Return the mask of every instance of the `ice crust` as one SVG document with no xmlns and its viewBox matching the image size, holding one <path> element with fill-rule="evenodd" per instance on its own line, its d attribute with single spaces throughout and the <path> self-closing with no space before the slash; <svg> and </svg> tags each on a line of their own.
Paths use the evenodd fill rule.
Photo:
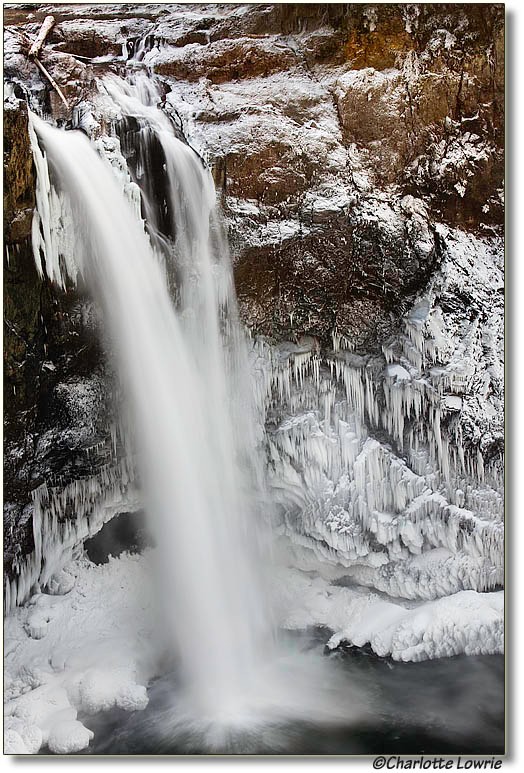
<svg viewBox="0 0 524 773">
<path fill-rule="evenodd" d="M 133 483 L 135 474 L 132 459 L 125 457 L 118 462 L 106 465 L 94 475 L 84 479 L 77 479 L 65 485 L 49 486 L 45 483 L 32 491 L 34 550 L 18 564 L 16 577 L 5 585 L 4 608 L 6 613 L 27 599 L 32 590 L 41 586 L 46 586 L 71 558 L 75 548 L 82 544 L 84 540 L 97 533 L 107 521 L 122 511 L 138 509 L 142 503 Z M 65 513 L 75 513 L 75 518 L 67 517 Z"/>
<path fill-rule="evenodd" d="M 482 594 L 474 591 L 464 591 L 410 608 L 361 589 L 334 586 L 321 577 L 314 577 L 295 570 L 284 569 L 275 576 L 275 592 L 285 599 L 280 602 L 290 611 L 285 618 L 285 627 L 302 629 L 312 625 L 323 625 L 334 631 L 328 643 L 329 648 L 334 648 L 344 641 L 359 647 L 369 644 L 377 655 L 399 661 L 415 661 L 464 654 L 490 654 L 504 652 L 504 627 L 503 623 L 504 595 L 502 591 Z"/>
</svg>

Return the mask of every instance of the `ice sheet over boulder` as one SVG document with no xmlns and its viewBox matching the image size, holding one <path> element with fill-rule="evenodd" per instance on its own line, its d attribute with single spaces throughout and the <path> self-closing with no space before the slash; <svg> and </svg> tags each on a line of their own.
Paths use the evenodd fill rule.
<svg viewBox="0 0 524 773">
<path fill-rule="evenodd" d="M 464 654 L 470 655 L 502 653 L 504 649 L 504 592 L 488 593 L 463 591 L 438 600 L 417 605 L 408 605 L 404 602 L 388 600 L 381 596 L 359 588 L 334 586 L 324 579 L 284 568 L 275 576 L 275 590 L 286 627 L 300 629 L 320 624 L 334 631 L 327 646 L 334 649 L 344 642 L 360 648 L 368 643 L 377 655 L 399 661 L 415 661 Z"/>
</svg>

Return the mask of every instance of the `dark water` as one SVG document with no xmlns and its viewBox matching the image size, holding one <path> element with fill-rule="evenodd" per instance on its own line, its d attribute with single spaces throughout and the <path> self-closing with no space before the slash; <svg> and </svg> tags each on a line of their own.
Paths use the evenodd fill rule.
<svg viewBox="0 0 524 773">
<path fill-rule="evenodd" d="M 268 723 L 248 733 L 239 732 L 219 753 L 279 755 L 426 754 L 503 754 L 504 748 L 504 656 L 461 656 L 417 663 L 395 663 L 379 659 L 362 651 L 348 650 L 324 655 L 324 643 L 328 636 L 326 631 L 318 630 L 290 636 L 298 650 L 313 650 L 319 658 L 328 657 L 337 671 L 341 690 L 351 690 L 355 685 L 366 698 L 367 708 L 363 716 L 322 725 L 311 722 L 288 722 L 273 727 Z M 161 729 L 166 714 L 176 712 L 176 679 L 172 674 L 153 681 L 149 688 L 150 703 L 144 711 L 131 713 L 115 710 L 92 717 L 79 717 L 96 735 L 87 753 L 109 755 L 205 754 L 209 752 L 196 734 L 189 730 L 170 734 Z"/>
<path fill-rule="evenodd" d="M 139 553 L 152 545 L 152 540 L 148 530 L 146 514 L 142 511 L 121 513 L 110 520 L 92 537 L 84 541 L 84 549 L 88 558 L 95 564 L 100 565 L 108 562 L 110 556 L 118 557 L 125 551 L 132 553 Z"/>
</svg>

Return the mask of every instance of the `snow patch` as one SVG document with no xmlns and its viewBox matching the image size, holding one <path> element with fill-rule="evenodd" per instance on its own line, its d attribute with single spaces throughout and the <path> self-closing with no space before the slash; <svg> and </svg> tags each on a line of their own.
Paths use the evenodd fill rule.
<svg viewBox="0 0 524 773">
<path fill-rule="evenodd" d="M 77 580 L 69 593 L 63 596 L 36 595 L 29 604 L 14 610 L 5 620 L 5 691 L 6 743 L 11 753 L 35 753 L 46 743 L 55 753 L 69 753 L 86 748 L 93 735 L 77 719 L 77 712 L 92 714 L 114 707 L 129 711 L 143 710 L 149 702 L 145 685 L 154 674 L 157 655 L 151 642 L 154 637 L 155 627 L 152 599 L 150 556 L 149 552 L 141 556 L 125 555 L 98 567 L 83 559 L 70 564 L 66 571 Z M 35 609 L 46 615 L 45 636 L 37 638 L 30 635 L 35 629 Z"/>
</svg>

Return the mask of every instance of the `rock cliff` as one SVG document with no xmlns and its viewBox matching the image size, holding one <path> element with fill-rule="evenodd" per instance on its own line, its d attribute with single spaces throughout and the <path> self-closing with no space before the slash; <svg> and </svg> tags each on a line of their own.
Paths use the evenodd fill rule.
<svg viewBox="0 0 524 773">
<path fill-rule="evenodd" d="M 32 550 L 31 494 L 44 480 L 67 485 L 96 475 L 116 458 L 109 417 L 114 388 L 96 340 L 96 316 L 78 292 L 58 289 L 35 272 L 30 243 L 35 180 L 27 131 L 27 105 L 68 128 L 80 128 L 95 136 L 112 129 L 96 79 L 108 72 L 147 68 L 165 83 L 164 108 L 185 138 L 212 168 L 230 238 L 241 315 L 255 337 L 262 336 L 269 347 L 313 341 L 308 350 L 326 362 L 341 342 L 362 363 L 370 363 L 379 392 L 377 412 L 387 401 L 382 381 L 385 362 L 401 363 L 412 379 L 430 379 L 430 369 L 465 361 L 467 385 L 461 390 L 447 388 L 448 410 L 443 421 L 458 426 L 468 454 L 488 466 L 500 457 L 502 442 L 502 265 L 504 141 L 504 5 L 409 4 L 129 5 L 14 6 L 6 8 L 4 62 L 6 89 L 4 135 L 6 539 L 8 575 L 15 578 L 24 556 Z M 27 57 L 28 44 L 49 12 L 57 21 L 41 59 L 70 102 L 69 111 Z M 400 457 L 404 432 L 377 420 L 372 434 Z M 326 529 L 294 525 L 297 531 L 322 543 Z M 406 337 L 425 327 L 413 345 L 425 362 L 408 353 Z M 428 356 L 421 339 L 432 341 L 432 356 Z M 284 521 L 297 520 L 286 504 Z M 382 577 L 368 582 L 390 588 Z M 414 305 L 425 314 L 410 318 Z M 276 427 L 283 415 L 270 415 Z M 362 417 L 371 426 L 368 407 Z"/>
</svg>

